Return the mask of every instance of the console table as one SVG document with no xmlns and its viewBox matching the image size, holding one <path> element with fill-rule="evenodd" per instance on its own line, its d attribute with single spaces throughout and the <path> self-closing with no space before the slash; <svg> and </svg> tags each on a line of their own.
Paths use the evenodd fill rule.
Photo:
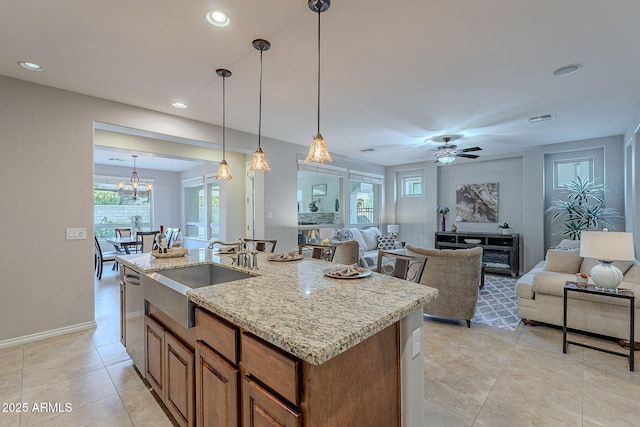
<svg viewBox="0 0 640 427">
<path fill-rule="evenodd" d="M 464 249 L 478 246 L 483 248 L 483 261 L 486 272 L 503 273 L 511 274 L 512 277 L 516 277 L 519 273 L 519 234 L 484 233 L 476 232 L 435 232 L 435 249 Z"/>
</svg>

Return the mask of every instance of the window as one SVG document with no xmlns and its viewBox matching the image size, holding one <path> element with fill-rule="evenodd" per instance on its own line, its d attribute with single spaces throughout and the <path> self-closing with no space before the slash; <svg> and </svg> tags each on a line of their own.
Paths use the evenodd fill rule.
<svg viewBox="0 0 640 427">
<path fill-rule="evenodd" d="M 402 177 L 403 183 L 403 196 L 416 196 L 422 194 L 422 176 L 412 176 L 410 177 Z"/>
<path fill-rule="evenodd" d="M 381 203 L 381 189 L 383 181 L 381 177 L 367 174 L 357 173 L 350 173 L 349 186 L 349 196 L 350 210 L 349 223 L 353 225 L 377 225 L 379 222 L 379 215 Z"/>
<path fill-rule="evenodd" d="M 578 177 L 582 178 L 584 180 L 593 181 L 593 173 L 594 158 L 583 158 L 581 159 L 573 159 L 554 161 L 554 173 L 553 177 L 554 181 L 554 189 L 561 189 L 563 185 L 567 184 L 573 181 Z"/>
<path fill-rule="evenodd" d="M 138 197 L 135 201 L 130 197 L 122 197 L 118 194 L 116 182 L 119 180 L 127 182 L 128 178 L 96 177 L 94 180 L 94 233 L 100 239 L 115 238 L 115 228 L 131 228 L 135 217 L 139 215 L 143 231 L 151 230 L 152 224 L 153 193 L 150 197 Z"/>
<path fill-rule="evenodd" d="M 202 177 L 195 180 L 187 181 L 183 183 L 185 204 L 185 220 L 186 224 L 185 237 L 207 240 L 216 239 L 220 238 L 220 186 L 218 182 L 203 182 Z"/>
</svg>

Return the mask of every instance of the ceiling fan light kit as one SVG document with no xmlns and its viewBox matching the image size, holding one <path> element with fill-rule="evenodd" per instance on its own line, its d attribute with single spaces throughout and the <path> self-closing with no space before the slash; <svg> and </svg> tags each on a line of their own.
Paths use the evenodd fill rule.
<svg viewBox="0 0 640 427">
<path fill-rule="evenodd" d="M 441 163 L 445 165 L 449 165 L 458 157 L 474 159 L 478 158 L 478 155 L 470 154 L 465 154 L 468 152 L 483 150 L 479 147 L 472 147 L 459 150 L 457 146 L 449 143 L 462 138 L 462 135 L 443 135 L 432 138 L 433 141 L 440 142 L 444 142 L 444 145 L 437 147 L 436 159 L 436 163 Z"/>
</svg>

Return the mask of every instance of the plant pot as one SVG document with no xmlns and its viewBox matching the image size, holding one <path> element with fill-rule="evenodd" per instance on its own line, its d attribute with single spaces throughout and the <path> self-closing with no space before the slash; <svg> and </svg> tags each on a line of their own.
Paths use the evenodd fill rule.
<svg viewBox="0 0 640 427">
<path fill-rule="evenodd" d="M 310 205 L 309 208 L 311 212 L 317 212 L 319 208 L 318 207 L 317 205 Z"/>
<path fill-rule="evenodd" d="M 510 228 L 506 229 L 502 229 L 502 234 L 512 234 L 512 229 Z"/>
</svg>

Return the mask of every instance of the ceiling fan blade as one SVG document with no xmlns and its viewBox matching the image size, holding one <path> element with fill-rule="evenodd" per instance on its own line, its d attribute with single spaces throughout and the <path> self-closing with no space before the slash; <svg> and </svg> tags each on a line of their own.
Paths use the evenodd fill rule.
<svg viewBox="0 0 640 427">
<path fill-rule="evenodd" d="M 473 147 L 462 149 L 463 150 L 458 150 L 459 153 L 469 152 L 476 151 L 481 151 L 482 149 L 482 148 L 475 146 L 477 147 Z"/>
<path fill-rule="evenodd" d="M 481 157 L 478 155 L 464 154 L 458 153 L 457 156 L 458 157 L 468 158 L 475 159 Z"/>
</svg>

